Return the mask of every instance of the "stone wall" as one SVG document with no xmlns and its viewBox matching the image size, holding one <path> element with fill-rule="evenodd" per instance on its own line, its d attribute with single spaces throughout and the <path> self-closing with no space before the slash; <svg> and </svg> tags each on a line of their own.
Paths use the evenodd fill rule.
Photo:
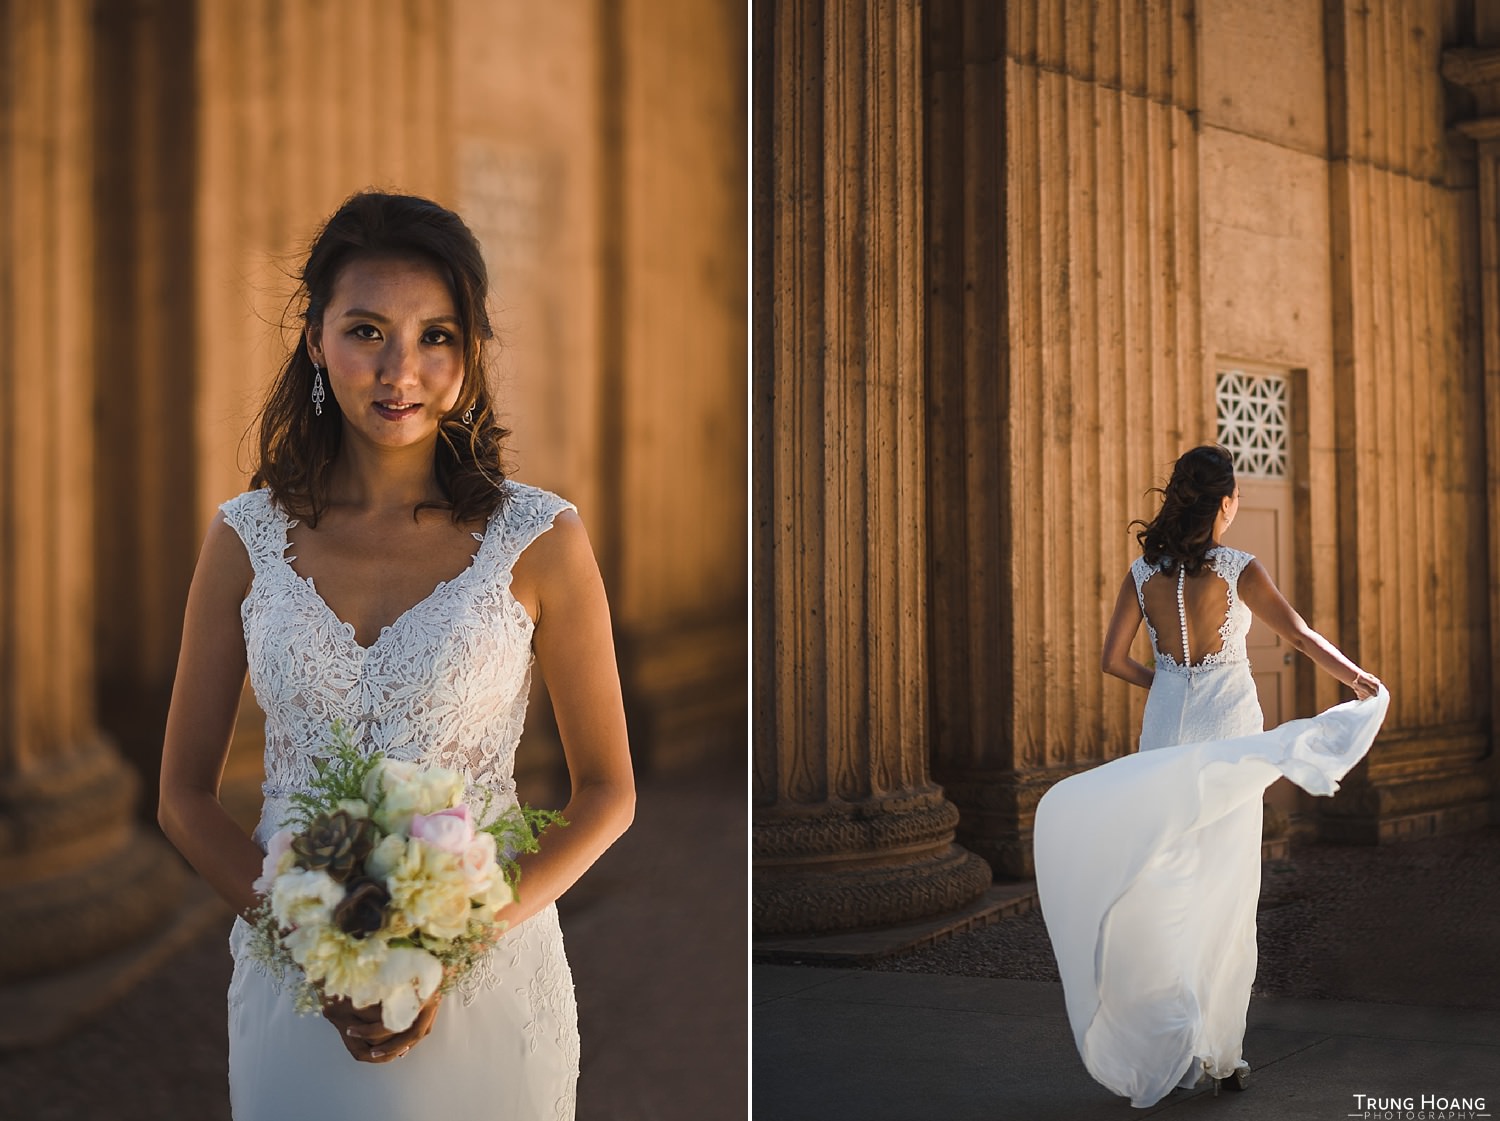
<svg viewBox="0 0 1500 1121">
<path fill-rule="evenodd" d="M 1055 0 L 1001 6 L 969 0 L 925 0 L 910 32 L 921 61 L 923 163 L 916 198 L 925 225 L 920 354 L 902 360 L 901 378 L 919 380 L 924 453 L 902 500 L 921 507 L 925 549 L 910 544 L 898 563 L 922 566 L 911 609 L 897 596 L 878 625 L 891 649 L 921 641 L 926 655 L 907 665 L 926 691 L 929 771 L 961 813 L 956 838 L 1006 876 L 1029 876 L 1031 815 L 1042 792 L 1062 776 L 1133 750 L 1145 695 L 1098 672 L 1102 632 L 1135 546 L 1126 529 L 1182 449 L 1216 438 L 1215 374 L 1223 361 L 1261 363 L 1293 374 L 1293 578 L 1284 590 L 1310 622 L 1388 682 L 1395 700 L 1380 744 L 1337 799 L 1292 801 L 1305 832 L 1372 843 L 1491 821 L 1496 785 L 1491 699 L 1497 672 L 1496 395 L 1481 343 L 1480 257 L 1475 177 L 1493 173 L 1489 58 L 1456 57 L 1445 85 L 1443 51 L 1490 40 L 1479 9 L 1444 0 L 1326 3 L 1164 0 L 1147 5 Z M 756 159 L 777 169 L 757 197 L 756 264 L 767 395 L 756 412 L 757 525 L 773 543 L 758 550 L 756 720 L 759 821 L 789 815 L 773 764 L 799 736 L 822 745 L 835 738 L 768 712 L 759 694 L 793 695 L 805 712 L 864 655 L 803 642 L 827 617 L 795 590 L 835 572 L 794 528 L 871 484 L 870 472 L 816 469 L 817 455 L 839 455 L 842 427 L 810 424 L 778 395 L 814 402 L 833 336 L 815 311 L 836 273 L 809 198 L 849 199 L 865 165 L 817 145 L 832 116 L 803 108 L 815 88 L 877 92 L 894 71 L 828 50 L 783 79 L 783 52 L 815 50 L 813 11 L 829 29 L 885 9 L 830 3 L 764 5 L 755 37 L 767 76 L 757 96 L 774 123 L 755 135 Z M 1340 686 L 1305 663 L 1296 673 L 1290 715 L 1309 714 L 1341 700 Z M 875 317 L 900 331 L 911 305 L 889 298 Z M 852 702 L 870 715 L 894 703 L 873 685 Z M 903 413 L 883 420 L 893 447 L 911 438 Z M 771 898 L 775 877 L 757 869 L 757 902 Z M 881 576 L 893 593 L 912 576 L 905 568 Z"/>
</svg>

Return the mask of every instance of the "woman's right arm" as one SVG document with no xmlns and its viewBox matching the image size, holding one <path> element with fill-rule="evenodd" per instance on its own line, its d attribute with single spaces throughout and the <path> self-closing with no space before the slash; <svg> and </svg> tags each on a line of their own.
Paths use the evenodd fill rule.
<svg viewBox="0 0 1500 1121">
<path fill-rule="evenodd" d="M 1131 658 L 1129 652 L 1143 617 L 1132 574 L 1127 572 L 1120 589 L 1104 641 L 1101 658 L 1101 668 L 1104 673 L 1118 677 L 1130 683 L 1149 689 L 1153 683 L 1155 670 Z"/>
<path fill-rule="evenodd" d="M 262 852 L 225 810 L 219 800 L 219 787 L 233 732 L 246 671 L 246 653 L 239 607 L 254 574 L 245 546 L 220 513 L 208 529 L 193 577 L 185 613 L 181 646 L 163 746 L 158 819 L 163 832 L 206 881 L 243 917 L 259 902 L 252 885 L 261 872 Z"/>
<path fill-rule="evenodd" d="M 1381 684 L 1379 680 L 1353 663 L 1330 642 L 1310 627 L 1281 594 L 1268 573 L 1258 560 L 1251 560 L 1239 578 L 1238 587 L 1239 597 L 1251 611 L 1274 631 L 1325 671 L 1350 688 L 1360 701 L 1376 694 Z"/>
</svg>

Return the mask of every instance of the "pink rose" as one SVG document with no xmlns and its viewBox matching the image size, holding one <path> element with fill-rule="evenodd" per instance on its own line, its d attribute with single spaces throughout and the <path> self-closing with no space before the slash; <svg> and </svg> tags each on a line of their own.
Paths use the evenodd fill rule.
<svg viewBox="0 0 1500 1121">
<path fill-rule="evenodd" d="M 413 839 L 420 840 L 438 850 L 461 856 L 474 839 L 475 831 L 467 805 L 461 804 L 455 807 L 438 811 L 431 814 L 413 814 L 410 826 L 410 835 Z"/>
</svg>

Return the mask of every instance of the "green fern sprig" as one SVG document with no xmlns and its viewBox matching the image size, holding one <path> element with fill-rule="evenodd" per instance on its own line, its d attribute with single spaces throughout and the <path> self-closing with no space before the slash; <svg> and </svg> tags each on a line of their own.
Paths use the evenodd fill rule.
<svg viewBox="0 0 1500 1121">
<path fill-rule="evenodd" d="M 518 805 L 507 810 L 493 821 L 477 830 L 491 834 L 495 839 L 501 867 L 507 883 L 514 889 L 520 881 L 520 870 L 515 860 L 517 856 L 538 852 L 540 848 L 540 835 L 551 826 L 566 827 L 569 823 L 560 811 L 534 808 L 526 805 Z M 493 795 L 491 791 L 485 790 L 484 801 L 475 814 L 477 821 L 488 817 Z"/>
<path fill-rule="evenodd" d="M 352 731 L 340 720 L 335 720 L 330 728 L 329 757 L 314 759 L 315 776 L 308 791 L 300 791 L 291 795 L 291 814 L 283 826 L 298 828 L 306 827 L 320 815 L 334 812 L 342 799 L 363 800 L 365 781 L 370 772 L 383 758 L 383 753 L 363 754 L 355 744 Z"/>
</svg>

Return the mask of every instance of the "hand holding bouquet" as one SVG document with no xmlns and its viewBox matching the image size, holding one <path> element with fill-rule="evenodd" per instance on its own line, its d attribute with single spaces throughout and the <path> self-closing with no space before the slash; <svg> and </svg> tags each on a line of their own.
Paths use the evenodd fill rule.
<svg viewBox="0 0 1500 1121">
<path fill-rule="evenodd" d="M 537 851 L 539 835 L 549 824 L 566 824 L 556 812 L 514 806 L 488 823 L 489 795 L 475 808 L 468 803 L 464 776 L 451 770 L 361 755 L 344 726 L 334 723 L 330 761 L 320 764 L 312 790 L 293 795 L 293 820 L 270 839 L 262 874 L 254 886 L 265 900 L 253 915 L 252 955 L 281 980 L 295 968 L 302 975 L 296 1001 L 299 1011 L 317 1011 L 323 997 L 348 999 L 357 1009 L 379 1004 L 383 1025 L 392 1032 L 405 1031 L 434 992 L 447 990 L 472 967 L 507 926 L 497 913 L 517 899 L 518 854 Z"/>
</svg>

